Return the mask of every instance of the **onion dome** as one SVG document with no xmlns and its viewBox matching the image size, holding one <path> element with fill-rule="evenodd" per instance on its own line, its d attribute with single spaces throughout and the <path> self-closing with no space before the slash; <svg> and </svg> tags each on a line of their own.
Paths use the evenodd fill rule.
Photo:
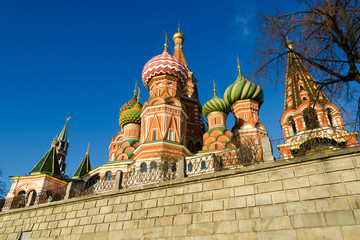
<svg viewBox="0 0 360 240">
<path fill-rule="evenodd" d="M 244 78 L 242 74 L 241 75 L 240 67 L 238 67 L 239 69 L 239 74 L 235 82 L 227 88 L 224 94 L 224 99 L 231 107 L 236 101 L 243 100 L 253 100 L 257 102 L 261 105 L 263 103 L 264 95 L 262 90 L 259 85 L 256 84 Z"/>
<path fill-rule="evenodd" d="M 213 98 L 206 102 L 203 107 L 202 111 L 206 118 L 210 113 L 217 111 L 223 112 L 227 115 L 230 111 L 230 106 L 227 102 L 222 99 L 217 97 L 216 95 L 216 91 L 214 89 L 214 93 Z"/>
<path fill-rule="evenodd" d="M 123 126 L 129 123 L 136 123 L 140 124 L 141 122 L 141 117 L 140 117 L 142 110 L 141 106 L 139 102 L 137 102 L 134 107 L 126 110 L 120 115 L 119 121 L 119 125 L 123 128 Z"/>
<path fill-rule="evenodd" d="M 135 89 L 134 94 L 134 96 L 127 102 L 123 104 L 124 105 L 120 108 L 119 112 L 119 116 L 120 115 L 126 110 L 133 108 L 137 102 L 136 91 Z"/>
<path fill-rule="evenodd" d="M 149 90 L 149 83 L 152 78 L 158 76 L 163 75 L 167 75 L 172 76 L 177 78 L 181 81 L 182 85 L 186 84 L 188 77 L 188 72 L 185 66 L 178 60 L 174 57 L 168 54 L 166 47 L 162 54 L 154 57 L 149 61 L 145 65 L 142 72 L 142 78 L 144 86 Z"/>
<path fill-rule="evenodd" d="M 174 42 L 176 38 L 181 38 L 183 43 L 185 39 L 184 34 L 183 35 L 180 31 L 180 28 L 178 28 L 178 32 L 173 35 L 173 40 Z"/>
</svg>

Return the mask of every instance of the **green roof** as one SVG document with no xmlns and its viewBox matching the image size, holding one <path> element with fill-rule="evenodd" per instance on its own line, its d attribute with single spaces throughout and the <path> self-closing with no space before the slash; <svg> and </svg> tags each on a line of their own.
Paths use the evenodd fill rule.
<svg viewBox="0 0 360 240">
<path fill-rule="evenodd" d="M 79 166 L 74 174 L 72 178 L 80 178 L 87 174 L 91 169 L 91 167 L 89 153 L 87 152 Z"/>
<path fill-rule="evenodd" d="M 209 129 L 208 130 L 207 132 L 210 136 L 210 133 L 214 130 L 219 130 L 223 133 L 228 129 L 224 127 L 214 127 Z"/>
<path fill-rule="evenodd" d="M 67 139 L 67 126 L 69 118 L 67 118 L 65 125 L 60 134 L 58 138 L 59 141 L 61 142 L 65 142 Z"/>
<path fill-rule="evenodd" d="M 61 175 L 59 164 L 56 152 L 56 149 L 53 145 L 51 148 L 43 157 L 38 163 L 32 170 L 30 173 L 32 175 L 42 173 L 44 173 L 56 175 Z"/>
</svg>

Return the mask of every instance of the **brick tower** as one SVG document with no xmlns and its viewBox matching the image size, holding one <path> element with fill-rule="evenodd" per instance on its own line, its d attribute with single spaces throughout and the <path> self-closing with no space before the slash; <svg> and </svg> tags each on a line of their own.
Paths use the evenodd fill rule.
<svg viewBox="0 0 360 240">
<path fill-rule="evenodd" d="M 317 85 L 314 79 L 302 61 L 297 57 L 293 51 L 293 41 L 287 40 L 288 55 L 286 79 L 285 92 L 284 112 L 280 121 L 285 140 L 285 144 L 277 146 L 283 158 L 289 158 L 299 154 L 304 154 L 311 152 L 312 148 L 321 146 L 327 148 L 333 148 L 344 147 L 347 145 L 356 144 L 352 139 L 353 134 L 350 134 L 346 131 L 340 110 L 336 105 L 329 101 L 323 91 Z"/>
<path fill-rule="evenodd" d="M 175 45 L 174 50 L 174 57 L 180 61 L 184 65 L 188 71 L 188 80 L 185 85 L 181 92 L 180 99 L 183 104 L 185 109 L 188 116 L 187 123 L 187 131 L 186 136 L 187 140 L 186 145 L 190 152 L 194 153 L 202 149 L 202 138 L 203 132 L 201 112 L 202 107 L 198 98 L 197 80 L 194 76 L 194 74 L 189 68 L 184 56 L 183 51 L 183 44 L 185 39 L 184 35 L 180 31 L 180 27 L 177 32 L 173 36 L 173 40 Z"/>
<path fill-rule="evenodd" d="M 141 115 L 141 122 L 140 145 L 134 152 L 134 159 L 138 159 L 163 156 L 170 156 L 176 158 L 182 156 L 186 156 L 191 154 L 189 150 L 185 146 L 187 142 L 187 122 L 188 116 L 184 105 L 181 100 L 182 92 L 188 81 L 188 71 L 185 65 L 174 57 L 168 54 L 167 47 L 166 42 L 163 53 L 153 58 L 143 67 L 142 78 L 144 86 L 150 91 L 148 101 L 144 103 Z"/>
<path fill-rule="evenodd" d="M 241 144 L 250 145 L 261 145 L 263 136 L 267 136 L 267 132 L 265 127 L 259 120 L 259 111 L 260 107 L 263 102 L 264 96 L 262 89 L 256 84 L 244 78 L 240 70 L 240 66 L 238 66 L 238 76 L 234 83 L 227 88 L 224 94 L 224 99 L 231 107 L 231 112 L 233 113 L 235 120 L 235 125 L 232 130 L 234 137 L 234 141 L 237 147 L 240 147 Z"/>
</svg>

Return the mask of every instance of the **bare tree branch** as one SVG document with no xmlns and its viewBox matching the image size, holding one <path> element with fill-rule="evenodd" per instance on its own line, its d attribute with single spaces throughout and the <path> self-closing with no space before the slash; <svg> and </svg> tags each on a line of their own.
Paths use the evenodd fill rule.
<svg viewBox="0 0 360 240">
<path fill-rule="evenodd" d="M 360 76 L 359 72 L 360 62 L 360 55 L 359 51 L 360 39 L 360 1 L 356 0 L 297 0 L 306 5 L 306 10 L 302 11 L 283 14 L 278 13 L 274 16 L 269 16 L 263 13 L 258 14 L 261 20 L 260 25 L 260 30 L 263 35 L 256 51 L 256 57 L 257 68 L 253 74 L 260 79 L 266 79 L 277 84 L 284 74 L 282 67 L 286 66 L 286 54 L 292 52 L 297 57 L 302 60 L 317 81 L 320 87 L 331 93 L 330 96 L 339 96 L 339 94 L 351 93 L 348 88 L 350 82 L 356 82 L 360 85 Z M 287 38 L 294 40 L 294 49 L 287 48 L 285 43 Z"/>
</svg>

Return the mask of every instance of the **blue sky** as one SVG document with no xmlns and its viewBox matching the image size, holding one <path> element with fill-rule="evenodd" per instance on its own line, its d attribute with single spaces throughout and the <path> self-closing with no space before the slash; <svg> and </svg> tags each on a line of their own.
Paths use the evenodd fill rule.
<svg viewBox="0 0 360 240">
<path fill-rule="evenodd" d="M 68 137 L 70 144 L 67 160 L 67 173 L 72 176 L 85 153 L 89 141 L 91 164 L 95 167 L 108 161 L 108 147 L 110 140 L 120 129 L 118 122 L 118 111 L 122 104 L 133 96 L 134 78 L 140 82 L 142 103 L 148 99 L 148 92 L 141 82 L 141 71 L 146 62 L 156 55 L 162 52 L 164 41 L 164 29 L 171 36 L 177 31 L 178 21 L 185 36 L 184 53 L 189 66 L 194 72 L 197 79 L 200 98 L 202 105 L 212 97 L 212 79 L 216 81 L 218 95 L 222 95 L 227 87 L 232 84 L 237 75 L 236 56 L 238 54 L 245 77 L 249 76 L 254 68 L 251 63 L 256 57 L 253 52 L 259 34 L 256 15 L 261 11 L 271 14 L 277 9 L 288 12 L 298 8 L 295 1 L 272 1 L 270 6 L 268 1 L 221 1 L 173 1 L 52 1 L 35 1 L 1 1 L 0 6 L 0 108 L 1 112 L 0 125 L 0 167 L 3 171 L 3 179 L 10 188 L 10 180 L 8 176 L 27 174 L 46 152 L 56 134 L 60 133 L 67 116 L 71 116 L 68 127 Z M 276 86 L 269 83 L 262 86 L 265 93 L 265 99 L 260 112 L 260 121 L 268 128 L 270 139 L 281 138 L 282 134 L 279 122 L 283 109 L 283 86 Z M 232 128 L 233 121 L 230 116 L 228 129 Z M 170 49 L 174 46 L 171 40 Z"/>
</svg>

